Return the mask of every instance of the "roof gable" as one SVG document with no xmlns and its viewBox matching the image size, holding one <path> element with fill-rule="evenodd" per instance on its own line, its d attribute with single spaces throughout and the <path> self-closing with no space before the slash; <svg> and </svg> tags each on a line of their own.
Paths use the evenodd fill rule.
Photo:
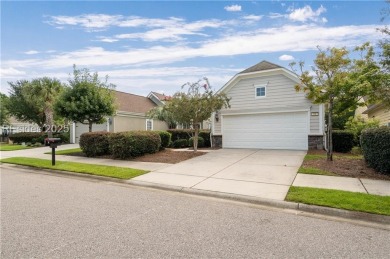
<svg viewBox="0 0 390 259">
<path fill-rule="evenodd" d="M 217 91 L 217 93 L 229 91 L 228 90 L 232 87 L 241 79 L 252 78 L 263 76 L 276 75 L 281 75 L 285 76 L 298 84 L 301 83 L 298 76 L 293 72 L 285 68 L 267 61 L 261 61 L 261 62 L 237 74 L 226 83 L 222 88 Z"/>
<path fill-rule="evenodd" d="M 239 74 L 251 73 L 254 72 L 263 71 L 280 68 L 284 68 L 280 66 L 270 62 L 263 60 L 255 65 L 248 68 L 238 73 Z"/>
</svg>

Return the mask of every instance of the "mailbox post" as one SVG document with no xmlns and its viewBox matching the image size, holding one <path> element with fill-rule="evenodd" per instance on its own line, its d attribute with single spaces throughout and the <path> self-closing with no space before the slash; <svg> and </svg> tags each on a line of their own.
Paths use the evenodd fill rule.
<svg viewBox="0 0 390 259">
<path fill-rule="evenodd" d="M 52 150 L 52 166 L 56 165 L 55 164 L 55 150 L 61 142 L 61 139 L 59 138 L 46 138 L 45 140 L 45 144 L 49 146 Z"/>
</svg>

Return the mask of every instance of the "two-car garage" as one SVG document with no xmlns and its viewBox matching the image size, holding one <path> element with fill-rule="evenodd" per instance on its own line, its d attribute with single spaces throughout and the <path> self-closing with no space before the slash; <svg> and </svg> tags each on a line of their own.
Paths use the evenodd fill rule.
<svg viewBox="0 0 390 259">
<path fill-rule="evenodd" d="M 221 123 L 223 139 L 223 148 L 245 148 L 268 149 L 281 149 L 304 150 L 308 150 L 309 118 L 309 111 L 296 111 L 294 112 L 262 113 L 256 114 L 241 114 L 223 115 Z"/>
</svg>

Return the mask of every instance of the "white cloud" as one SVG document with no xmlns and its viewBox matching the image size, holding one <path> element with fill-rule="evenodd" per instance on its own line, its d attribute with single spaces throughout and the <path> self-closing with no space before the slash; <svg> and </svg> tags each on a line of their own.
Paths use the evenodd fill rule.
<svg viewBox="0 0 390 259">
<path fill-rule="evenodd" d="M 311 21 L 315 21 L 315 22 L 319 21 L 326 22 L 326 17 L 324 21 L 324 19 L 319 19 L 320 15 L 325 12 L 326 12 L 326 8 L 321 5 L 318 9 L 314 11 L 309 5 L 307 5 L 302 8 L 294 9 L 292 9 L 290 14 L 288 16 L 289 19 L 293 21 L 305 22 L 310 20 Z"/>
<path fill-rule="evenodd" d="M 279 60 L 284 61 L 289 61 L 294 60 L 294 57 L 293 56 L 284 54 L 285 55 L 281 55 L 279 58 Z"/>
<path fill-rule="evenodd" d="M 279 13 L 275 13 L 271 12 L 272 13 L 269 13 L 268 17 L 272 19 L 277 19 L 278 18 L 285 17 L 285 15 Z"/>
<path fill-rule="evenodd" d="M 39 51 L 34 50 L 30 50 L 23 53 L 29 55 L 39 54 Z"/>
<path fill-rule="evenodd" d="M 113 25 L 117 25 L 123 18 L 123 16 L 119 15 L 94 14 L 83 14 L 85 15 L 73 16 L 50 16 L 50 19 L 47 23 L 56 27 L 62 29 L 67 25 L 80 26 L 84 28 L 89 31 L 96 31 L 103 30 Z"/>
<path fill-rule="evenodd" d="M 264 17 L 261 15 L 246 15 L 248 16 L 244 16 L 243 19 L 253 21 L 259 21 Z"/>
<path fill-rule="evenodd" d="M 8 78 L 13 78 L 18 76 L 22 76 L 26 74 L 26 72 L 24 71 L 18 70 L 12 67 L 8 67 L 10 68 L 0 68 L 0 71 L 1 77 Z"/>
<path fill-rule="evenodd" d="M 50 69 L 70 67 L 74 64 L 81 66 L 92 67 L 97 66 L 101 67 L 108 66 L 139 66 L 149 64 L 167 64 L 192 58 L 203 57 L 217 57 L 261 53 L 268 53 L 288 51 L 297 51 L 316 50 L 316 46 L 326 47 L 331 46 L 339 47 L 346 46 L 355 46 L 360 44 L 368 38 L 374 41 L 382 36 L 376 31 L 377 25 L 348 26 L 330 27 L 323 27 L 315 25 L 286 25 L 281 27 L 276 27 L 226 35 L 218 38 L 197 43 L 197 46 L 180 45 L 160 46 L 155 46 L 148 48 L 135 48 L 123 50 L 107 50 L 101 47 L 90 47 L 69 52 L 61 53 L 40 59 L 10 60 L 3 60 L 3 66 L 8 67 L 18 67 L 23 68 L 42 67 L 42 69 Z"/>
<path fill-rule="evenodd" d="M 229 12 L 238 12 L 242 10 L 242 7 L 239 5 L 232 5 L 228 6 L 225 6 L 224 9 Z"/>
</svg>

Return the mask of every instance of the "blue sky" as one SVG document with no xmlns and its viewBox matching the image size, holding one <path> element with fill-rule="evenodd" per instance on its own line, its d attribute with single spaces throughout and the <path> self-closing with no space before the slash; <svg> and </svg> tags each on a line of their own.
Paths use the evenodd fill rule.
<svg viewBox="0 0 390 259">
<path fill-rule="evenodd" d="M 151 90 L 173 95 L 185 82 L 192 82 L 204 76 L 208 77 L 213 88 L 219 89 L 236 73 L 261 61 L 266 60 L 287 67 L 290 62 L 304 60 L 309 67 L 315 57 L 317 45 L 323 48 L 331 46 L 352 48 L 366 41 L 376 42 L 383 36 L 375 30 L 386 25 L 380 19 L 380 10 L 386 6 L 385 1 L 213 1 L 89 1 L 85 2 L 73 1 L 1 1 L 1 92 L 8 93 L 8 81 L 46 76 L 55 77 L 66 82 L 74 64 L 81 68 L 88 68 L 92 71 L 98 71 L 100 76 L 109 75 L 109 82 L 116 84 L 118 90 L 146 96 Z"/>
</svg>

